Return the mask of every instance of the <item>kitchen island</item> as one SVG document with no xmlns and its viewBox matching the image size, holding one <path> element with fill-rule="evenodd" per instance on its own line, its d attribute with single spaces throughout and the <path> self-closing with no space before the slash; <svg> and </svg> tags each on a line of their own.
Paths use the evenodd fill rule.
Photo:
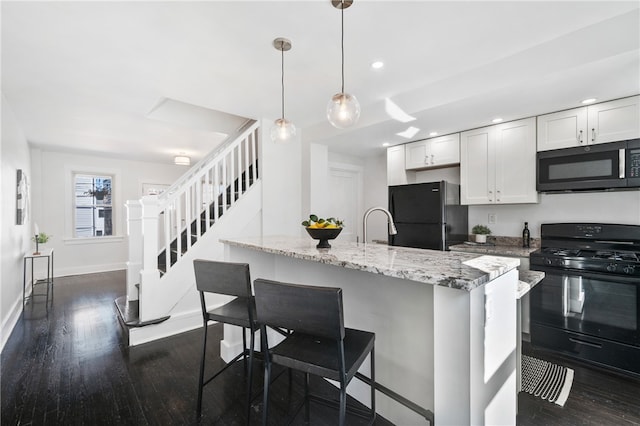
<svg viewBox="0 0 640 426">
<path fill-rule="evenodd" d="M 343 291 L 345 326 L 376 332 L 376 382 L 415 404 L 434 413 L 435 424 L 515 424 L 517 398 L 516 385 L 516 296 L 518 259 L 463 253 L 445 252 L 379 245 L 331 241 L 332 249 L 316 249 L 316 241 L 307 238 L 283 237 L 224 239 L 226 261 L 250 263 L 252 280 L 258 277 L 302 284 L 341 287 Z M 423 417 L 379 391 L 376 401 L 378 413 L 399 425 L 428 424 Z M 239 333 L 225 327 L 225 338 L 221 347 L 234 353 L 240 345 Z M 355 380 L 349 388 L 349 393 L 368 405 L 368 387 Z M 370 373 L 364 368 L 362 372 L 366 377 Z"/>
</svg>

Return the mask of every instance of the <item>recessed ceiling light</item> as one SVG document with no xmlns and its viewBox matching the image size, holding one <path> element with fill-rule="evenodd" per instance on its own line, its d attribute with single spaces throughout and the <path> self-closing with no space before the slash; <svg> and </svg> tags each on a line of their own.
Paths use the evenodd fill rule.
<svg viewBox="0 0 640 426">
<path fill-rule="evenodd" d="M 386 142 L 382 144 L 383 147 L 387 147 L 391 144 L 388 142 Z"/>
<path fill-rule="evenodd" d="M 371 63 L 371 67 L 374 69 L 380 69 L 384 67 L 384 63 L 381 61 L 375 61 Z"/>
<path fill-rule="evenodd" d="M 437 132 L 433 131 L 435 132 L 431 132 L 430 131 L 429 136 L 437 136 L 438 134 L 438 132 Z"/>
<path fill-rule="evenodd" d="M 499 123 L 503 121 L 503 119 L 501 118 L 496 118 L 491 121 L 494 123 Z"/>
<path fill-rule="evenodd" d="M 592 98 L 588 98 L 590 99 L 586 99 L 581 102 L 583 104 L 589 104 L 593 103 L 598 99 Z"/>
</svg>

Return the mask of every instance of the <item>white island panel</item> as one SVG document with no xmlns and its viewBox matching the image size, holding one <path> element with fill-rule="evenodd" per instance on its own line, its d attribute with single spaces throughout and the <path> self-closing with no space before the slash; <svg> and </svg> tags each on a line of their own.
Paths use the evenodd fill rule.
<svg viewBox="0 0 640 426">
<path fill-rule="evenodd" d="M 424 250 L 393 248 L 380 251 L 378 246 L 351 243 L 335 244 L 328 250 L 316 250 L 314 241 L 272 238 L 259 240 L 262 248 L 254 242 L 248 245 L 246 240 L 225 241 L 227 260 L 250 263 L 252 279 L 263 278 L 303 284 L 342 287 L 346 326 L 376 332 L 376 381 L 422 407 L 434 412 L 436 424 L 478 424 L 515 423 L 516 392 L 515 383 L 515 291 L 517 283 L 517 260 L 492 257 L 478 260 L 479 256 L 460 253 L 455 254 Z M 398 425 L 428 425 L 424 418 L 378 391 L 376 401 L 378 413 Z M 368 405 L 368 388 L 355 379 L 349 387 L 349 393 Z M 495 306 L 485 326 L 487 290 Z M 229 336 L 225 327 L 225 346 L 238 344 L 227 340 L 238 338 Z"/>
</svg>

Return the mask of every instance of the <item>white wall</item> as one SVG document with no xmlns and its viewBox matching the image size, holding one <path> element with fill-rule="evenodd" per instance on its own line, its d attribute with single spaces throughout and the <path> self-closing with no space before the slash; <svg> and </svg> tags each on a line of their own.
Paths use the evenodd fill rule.
<svg viewBox="0 0 640 426">
<path fill-rule="evenodd" d="M 520 237 L 525 221 L 529 222 L 531 237 L 540 237 L 540 224 L 545 223 L 574 222 L 595 222 L 633 224 L 640 225 L 640 191 L 631 191 L 576 193 L 540 194 L 540 204 L 495 205 L 469 206 L 469 230 L 476 224 L 488 224 L 488 214 L 496 214 L 496 223 L 488 225 L 494 235 Z M 411 183 L 429 182 L 443 180 L 460 184 L 460 167 L 450 167 L 446 168 L 413 172 L 409 175 Z M 365 190 L 370 194 L 375 194 L 380 197 L 387 192 L 386 184 L 376 181 L 366 180 L 367 184 L 372 186 Z"/>
<path fill-rule="evenodd" d="M 495 213 L 497 219 L 495 224 L 489 225 L 494 235 L 507 236 L 520 236 L 525 221 L 529 222 L 529 227 L 532 237 L 540 237 L 540 224 L 545 223 L 576 222 L 591 222 L 618 223 L 640 225 L 640 191 L 622 191 L 614 192 L 575 193 L 559 194 L 540 194 L 540 204 L 501 205 L 491 206 L 469 206 L 469 226 L 479 223 L 488 224 L 488 214 Z"/>
<path fill-rule="evenodd" d="M 54 235 L 47 245 L 55 249 L 55 275 L 60 276 L 120 269 L 124 269 L 127 259 L 126 218 L 125 201 L 129 199 L 139 199 L 142 193 L 142 183 L 171 184 L 187 170 L 184 166 L 124 160 L 100 155 L 86 155 L 74 153 L 41 150 L 35 148 L 31 150 L 34 175 L 34 188 L 42 189 L 33 193 L 34 219 L 41 231 Z M 73 238 L 72 175 L 74 171 L 93 173 L 114 173 L 114 237 L 103 237 L 78 239 Z"/>
<path fill-rule="evenodd" d="M 0 152 L 1 172 L 0 176 L 1 194 L 2 199 L 0 211 L 0 242 L 1 246 L 0 277 L 0 318 L 2 327 L 0 333 L 0 347 L 3 347 L 22 309 L 23 256 L 31 247 L 31 214 L 27 217 L 25 225 L 16 225 L 16 199 L 17 169 L 21 169 L 26 173 L 28 180 L 32 179 L 30 154 L 27 141 L 3 95 L 2 96 L 2 126 Z"/>
<path fill-rule="evenodd" d="M 263 119 L 261 125 L 261 138 L 262 162 L 260 166 L 263 189 L 263 218 L 262 229 L 264 235 L 301 235 L 303 228 L 300 224 L 302 220 L 302 190 L 303 186 L 302 171 L 302 157 L 303 147 L 301 142 L 295 141 L 285 144 L 274 144 L 269 137 L 270 129 L 273 121 Z"/>
</svg>

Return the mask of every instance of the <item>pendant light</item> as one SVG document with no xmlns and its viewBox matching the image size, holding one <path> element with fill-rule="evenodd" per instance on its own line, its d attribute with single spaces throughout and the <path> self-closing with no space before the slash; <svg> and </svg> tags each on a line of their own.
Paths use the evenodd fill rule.
<svg viewBox="0 0 640 426">
<path fill-rule="evenodd" d="M 358 121 L 360 114 L 360 104 L 354 95 L 349 94 L 344 92 L 344 10 L 352 5 L 353 0 L 331 0 L 332 5 L 336 8 L 341 10 L 341 42 L 342 64 L 342 81 L 341 92 L 334 95 L 329 102 L 327 108 L 327 117 L 329 121 L 334 127 L 342 129 L 346 128 L 354 124 Z"/>
<path fill-rule="evenodd" d="M 281 79 L 282 89 L 281 93 L 282 97 L 282 113 L 281 118 L 277 119 L 271 129 L 271 138 L 274 143 L 282 144 L 291 142 L 296 137 L 296 129 L 294 125 L 291 121 L 285 119 L 284 101 L 285 97 L 284 74 L 284 52 L 291 50 L 292 45 L 289 39 L 279 37 L 275 39 L 273 42 L 274 47 L 281 52 Z"/>
</svg>

